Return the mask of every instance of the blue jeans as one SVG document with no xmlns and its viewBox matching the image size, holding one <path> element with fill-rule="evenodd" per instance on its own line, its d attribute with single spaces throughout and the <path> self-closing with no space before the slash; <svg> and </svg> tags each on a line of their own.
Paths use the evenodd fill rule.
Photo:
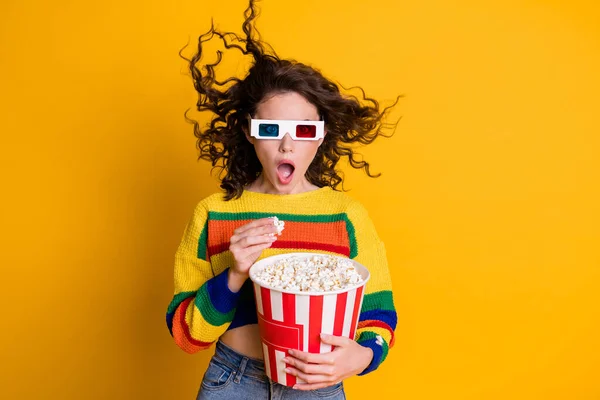
<svg viewBox="0 0 600 400">
<path fill-rule="evenodd" d="M 216 349 L 203 378 L 200 389 L 197 396 L 197 400 L 226 399 L 246 399 L 251 400 L 270 399 L 274 400 L 283 399 L 290 400 L 317 399 L 341 400 L 346 399 L 342 383 L 321 389 L 306 391 L 296 390 L 269 380 L 265 373 L 263 361 L 243 356 L 218 340 Z"/>
</svg>

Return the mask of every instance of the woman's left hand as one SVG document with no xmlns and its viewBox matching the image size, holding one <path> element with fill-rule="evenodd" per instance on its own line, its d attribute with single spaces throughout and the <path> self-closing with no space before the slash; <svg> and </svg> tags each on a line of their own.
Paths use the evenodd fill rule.
<svg viewBox="0 0 600 400">
<path fill-rule="evenodd" d="M 372 360 L 373 354 L 371 349 L 363 346 L 348 338 L 324 334 L 321 334 L 321 339 L 323 343 L 329 344 L 336 347 L 332 352 L 323 354 L 314 354 L 291 349 L 283 360 L 288 365 L 286 372 L 299 378 L 307 383 L 299 383 L 294 386 L 295 389 L 304 390 L 312 390 L 331 386 L 359 373 L 366 369 Z"/>
</svg>

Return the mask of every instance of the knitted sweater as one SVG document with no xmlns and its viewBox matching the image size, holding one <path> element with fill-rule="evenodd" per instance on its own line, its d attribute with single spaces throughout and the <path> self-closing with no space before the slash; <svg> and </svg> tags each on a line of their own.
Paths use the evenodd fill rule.
<svg viewBox="0 0 600 400">
<path fill-rule="evenodd" d="M 384 360 L 393 344 L 397 317 L 394 306 L 385 249 L 365 208 L 350 197 L 329 187 L 324 187 L 313 191 L 288 195 L 268 194 L 244 191 L 240 199 L 225 201 L 220 193 L 213 194 L 198 203 L 186 228 L 175 256 L 174 279 L 175 293 L 167 311 L 167 325 L 177 345 L 190 354 L 207 348 L 229 329 L 258 323 L 251 281 L 247 280 L 239 292 L 230 291 L 227 284 L 228 267 L 234 264 L 229 241 L 234 229 L 256 219 L 275 216 L 285 222 L 285 229 L 271 247 L 263 251 L 259 259 L 274 255 L 302 251 L 346 256 L 366 266 L 372 275 L 367 283 L 355 338 L 358 343 L 373 350 L 373 361 L 360 375 L 374 371 Z"/>
</svg>

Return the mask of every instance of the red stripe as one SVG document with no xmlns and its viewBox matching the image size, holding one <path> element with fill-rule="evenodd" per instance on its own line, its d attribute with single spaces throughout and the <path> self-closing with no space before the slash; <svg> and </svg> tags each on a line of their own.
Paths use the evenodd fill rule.
<svg viewBox="0 0 600 400">
<path fill-rule="evenodd" d="M 260 287 L 263 310 L 265 319 L 271 321 L 272 317 L 271 303 L 270 290 L 263 287 Z M 276 362 L 274 351 L 274 348 L 270 345 L 265 343 L 267 347 L 268 351 L 268 356 L 270 367 L 271 380 L 277 381 Z"/>
<path fill-rule="evenodd" d="M 390 332 L 393 336 L 393 331 L 391 327 L 389 325 L 382 321 L 378 320 L 363 320 L 365 321 L 360 321 L 358 325 L 359 329 L 371 327 L 378 327 L 383 328 L 390 331 Z"/>
<path fill-rule="evenodd" d="M 320 346 L 321 342 L 320 335 L 322 327 L 323 296 L 310 296 L 309 319 L 308 352 L 313 353 L 320 353 Z"/>
<path fill-rule="evenodd" d="M 200 347 L 204 349 L 210 346 L 214 342 L 204 342 L 193 338 L 191 335 L 190 329 L 185 319 L 186 311 L 189 303 L 195 299 L 193 296 L 184 300 L 179 306 L 181 309 L 181 316 L 179 322 L 186 339 L 192 344 Z"/>
<path fill-rule="evenodd" d="M 271 375 L 271 379 L 276 382 L 278 381 L 277 369 L 277 365 L 274 347 L 267 345 L 268 348 L 269 360 Z"/>
<path fill-rule="evenodd" d="M 391 335 L 390 342 L 388 344 L 390 348 L 393 347 L 395 340 L 395 335 L 393 330 L 389 325 L 382 321 L 378 320 L 367 320 L 363 321 L 360 321 L 358 325 L 358 329 L 367 329 L 370 327 L 377 327 L 385 329 L 389 331 Z"/>
<path fill-rule="evenodd" d="M 296 311 L 295 300 L 296 296 L 294 294 L 284 293 L 282 295 L 283 318 L 284 324 L 289 324 L 296 325 Z"/>
<path fill-rule="evenodd" d="M 296 295 L 292 294 L 284 293 L 282 295 L 282 302 L 284 323 L 287 325 L 288 324 L 295 326 L 296 324 L 296 307 L 295 303 Z M 286 374 L 286 385 L 291 386 L 295 385 L 296 381 L 296 377 L 290 374 Z M 297 351 L 302 349 L 296 348 Z"/>
<path fill-rule="evenodd" d="M 262 287 L 260 289 L 261 291 L 261 295 L 263 308 L 264 318 L 270 321 L 272 320 L 272 314 L 271 301 L 270 290 L 266 288 Z"/>
<path fill-rule="evenodd" d="M 360 286 L 356 291 L 356 295 L 353 312 L 352 319 L 350 335 L 350 338 L 353 339 L 355 338 L 356 329 L 358 316 L 360 309 L 362 298 L 363 290 L 364 286 Z"/>
<path fill-rule="evenodd" d="M 224 242 L 216 245 L 208 246 L 207 253 L 207 258 L 209 259 L 214 255 L 224 252 L 229 250 L 230 243 L 228 242 Z"/>
<path fill-rule="evenodd" d="M 349 294 L 346 292 L 337 295 L 335 315 L 335 319 L 333 331 L 333 336 L 342 336 L 343 327 L 344 323 L 345 310 L 347 301 L 347 295 Z"/>
</svg>

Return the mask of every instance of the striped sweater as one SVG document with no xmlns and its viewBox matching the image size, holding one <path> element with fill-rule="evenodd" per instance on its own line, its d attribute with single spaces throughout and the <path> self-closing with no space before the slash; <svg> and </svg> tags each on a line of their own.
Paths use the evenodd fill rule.
<svg viewBox="0 0 600 400">
<path fill-rule="evenodd" d="M 177 345 L 190 354 L 208 348 L 227 330 L 258 322 L 253 289 L 249 279 L 238 293 L 230 292 L 227 283 L 227 271 L 234 261 L 228 245 L 234 229 L 255 219 L 276 216 L 285 222 L 285 229 L 271 247 L 263 251 L 259 259 L 274 255 L 302 251 L 306 251 L 345 256 L 354 259 L 369 269 L 371 277 L 367 283 L 355 338 L 358 343 L 373 350 L 373 361 L 360 375 L 374 371 L 386 358 L 389 348 L 393 346 L 397 315 L 394 307 L 385 249 L 365 208 L 350 197 L 329 187 L 324 187 L 313 191 L 287 195 L 268 194 L 245 191 L 239 199 L 225 201 L 219 192 L 199 201 L 186 228 L 175 256 L 174 279 L 175 293 L 167 311 L 167 325 Z"/>
</svg>

